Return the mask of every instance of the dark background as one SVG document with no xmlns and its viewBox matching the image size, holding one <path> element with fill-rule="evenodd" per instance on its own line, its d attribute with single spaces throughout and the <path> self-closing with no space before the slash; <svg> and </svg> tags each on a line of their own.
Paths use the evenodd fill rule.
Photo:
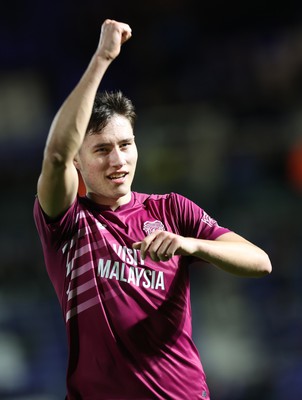
<svg viewBox="0 0 302 400">
<path fill-rule="evenodd" d="M 213 400 L 300 400 L 302 396 L 301 200 L 302 184 L 302 15 L 298 2 L 245 1 L 240 4 L 215 1 L 207 2 L 171 0 L 125 1 L 66 0 L 49 2 L 12 0 L 2 7 L 0 15 L 0 217 L 0 400 L 63 400 L 65 392 L 66 344 L 63 320 L 56 297 L 45 271 L 41 248 L 32 218 L 32 209 L 44 144 L 51 121 L 57 109 L 81 76 L 97 45 L 102 22 L 106 17 L 129 23 L 134 34 L 109 69 L 101 85 L 102 89 L 120 89 L 134 101 L 139 116 L 136 131 L 140 157 L 134 190 L 157 193 L 176 191 L 194 200 L 222 225 L 234 230 L 265 249 L 270 256 L 274 272 L 266 278 L 252 279 L 234 277 L 208 265 L 192 266 L 192 301 L 194 337 L 204 365 Z"/>
</svg>

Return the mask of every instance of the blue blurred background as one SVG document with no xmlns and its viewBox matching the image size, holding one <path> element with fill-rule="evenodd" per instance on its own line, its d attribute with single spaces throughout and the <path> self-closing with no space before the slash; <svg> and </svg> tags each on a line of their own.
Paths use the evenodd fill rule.
<svg viewBox="0 0 302 400">
<path fill-rule="evenodd" d="M 0 271 L 0 400 L 63 400 L 65 393 L 66 343 L 63 320 L 55 294 L 46 274 L 40 245 L 32 217 L 32 209 L 45 141 L 51 121 L 57 109 L 81 76 L 97 45 L 101 24 L 106 17 L 130 23 L 134 36 L 124 47 L 119 57 L 111 66 L 102 84 L 101 89 L 120 89 L 134 101 L 139 116 L 136 129 L 140 157 L 133 189 L 140 191 L 162 193 L 174 190 L 194 200 L 222 225 L 230 228 L 264 248 L 272 258 L 273 274 L 260 280 L 234 277 L 203 263 L 192 267 L 192 301 L 194 337 L 200 353 L 214 400 L 302 400 L 302 253 L 301 248 L 302 140 L 302 15 L 297 3 L 289 1 L 278 6 L 272 2 L 246 1 L 239 4 L 191 0 L 103 1 L 55 0 L 51 2 L 10 0 L 3 8 L 0 17 L 0 177 L 1 194 Z"/>
</svg>

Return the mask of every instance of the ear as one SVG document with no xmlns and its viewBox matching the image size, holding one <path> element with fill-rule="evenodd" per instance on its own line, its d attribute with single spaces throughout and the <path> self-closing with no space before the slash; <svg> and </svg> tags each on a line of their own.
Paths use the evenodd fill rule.
<svg viewBox="0 0 302 400">
<path fill-rule="evenodd" d="M 80 197 L 81 195 L 81 197 L 86 195 L 87 189 L 86 191 L 86 187 L 81 174 L 79 170 L 77 168 L 79 182 L 78 185 L 78 193 Z"/>
<path fill-rule="evenodd" d="M 78 159 L 78 156 L 74 157 L 73 163 L 76 169 L 79 170 L 80 167 Z"/>
</svg>

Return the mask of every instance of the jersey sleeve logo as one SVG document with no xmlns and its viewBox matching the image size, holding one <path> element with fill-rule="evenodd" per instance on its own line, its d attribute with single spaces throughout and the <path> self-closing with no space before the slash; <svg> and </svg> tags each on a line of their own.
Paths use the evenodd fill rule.
<svg viewBox="0 0 302 400">
<path fill-rule="evenodd" d="M 217 221 L 212 218 L 204 211 L 203 212 L 203 217 L 202 215 L 201 221 L 205 223 L 206 224 L 211 227 L 215 226 L 219 226 L 218 225 Z"/>
<path fill-rule="evenodd" d="M 143 229 L 146 233 L 148 235 L 152 234 L 155 231 L 165 231 L 165 228 L 162 222 L 158 220 L 154 220 L 156 221 L 148 221 L 144 222 L 143 227 Z"/>
</svg>

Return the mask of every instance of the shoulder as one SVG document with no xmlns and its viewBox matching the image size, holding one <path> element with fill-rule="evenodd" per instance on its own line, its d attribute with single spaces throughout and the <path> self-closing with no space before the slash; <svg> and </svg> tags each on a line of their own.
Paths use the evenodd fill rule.
<svg viewBox="0 0 302 400">
<path fill-rule="evenodd" d="M 191 203 L 189 199 L 177 193 L 173 192 L 168 193 L 164 194 L 150 194 L 138 193 L 134 192 L 134 205 L 135 205 L 141 208 L 142 207 L 156 214 L 157 216 L 162 215 L 170 216 L 171 218 L 181 220 L 185 214 Z"/>
<path fill-rule="evenodd" d="M 158 202 L 182 201 L 190 201 L 187 198 L 177 193 L 173 192 L 168 193 L 164 194 L 150 194 L 135 192 L 133 192 L 134 197 L 136 203 Z"/>
<path fill-rule="evenodd" d="M 82 210 L 86 209 L 81 200 L 78 196 L 67 210 L 55 219 L 50 218 L 46 215 L 41 206 L 38 197 L 36 196 L 34 203 L 33 213 L 34 219 L 39 235 L 43 237 L 62 237 L 68 235 L 75 230 Z"/>
</svg>

